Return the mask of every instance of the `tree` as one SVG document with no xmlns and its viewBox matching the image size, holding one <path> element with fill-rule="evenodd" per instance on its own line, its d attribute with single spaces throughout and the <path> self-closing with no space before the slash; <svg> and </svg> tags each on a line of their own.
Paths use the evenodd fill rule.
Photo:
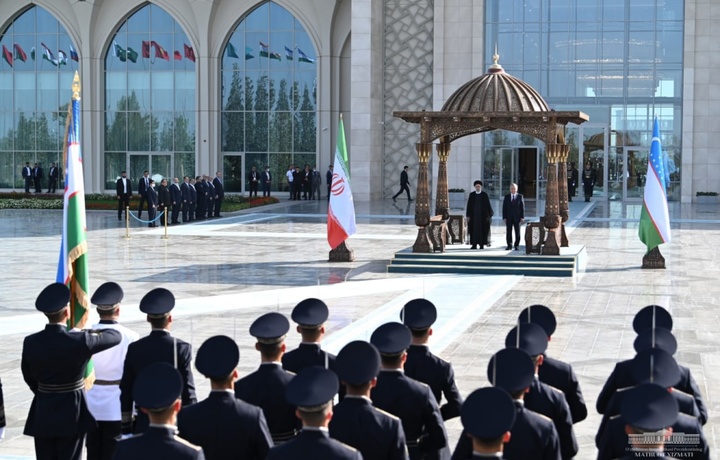
<svg viewBox="0 0 720 460">
<path fill-rule="evenodd" d="M 283 78 L 280 82 L 276 109 L 273 113 L 270 125 L 271 127 L 270 146 L 269 150 L 272 152 L 288 152 L 292 151 L 292 125 L 293 123 L 288 90 L 287 80 Z"/>
<path fill-rule="evenodd" d="M 296 114 L 295 139 L 295 152 L 315 152 L 316 148 L 316 114 L 313 106 L 310 100 L 310 93 L 307 84 L 303 88 L 302 101 L 299 110 Z"/>
<path fill-rule="evenodd" d="M 223 151 L 230 152 L 234 152 L 243 151 L 245 138 L 244 133 L 246 116 L 243 101 L 243 89 L 240 77 L 239 67 L 237 64 L 233 64 L 232 78 L 227 102 L 225 106 L 225 112 L 222 122 L 222 138 L 224 142 Z"/>
</svg>

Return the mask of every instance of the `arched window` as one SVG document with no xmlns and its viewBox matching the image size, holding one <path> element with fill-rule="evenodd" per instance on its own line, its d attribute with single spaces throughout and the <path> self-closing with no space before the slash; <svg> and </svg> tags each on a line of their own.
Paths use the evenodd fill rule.
<svg viewBox="0 0 720 460">
<path fill-rule="evenodd" d="M 308 164 L 312 167 L 316 161 L 317 70 L 315 49 L 310 38 L 299 21 L 283 7 L 273 2 L 267 2 L 257 7 L 244 18 L 230 36 L 222 56 L 222 114 L 221 143 L 226 190 L 239 192 L 247 182 L 247 174 L 254 165 L 259 172 L 269 165 L 274 178 L 272 190 L 286 190 L 285 172 L 290 164 Z"/>
<path fill-rule="evenodd" d="M 112 189 L 122 170 L 127 170 L 130 180 L 138 180 L 144 170 L 168 178 L 195 175 L 195 52 L 185 33 L 176 21 L 160 7 L 150 4 L 138 10 L 121 25 L 109 45 L 105 60 L 105 189 Z"/>
<path fill-rule="evenodd" d="M 68 105 L 72 96 L 72 80 L 74 72 L 78 67 L 76 48 L 65 29 L 49 12 L 38 6 L 34 6 L 25 10 L 14 19 L 0 37 L 0 51 L 2 58 L 0 65 L 0 188 L 15 188 L 24 190 L 22 170 L 27 162 L 33 169 L 36 164 L 44 170 L 39 186 L 44 192 L 48 190 L 48 176 L 53 163 L 58 165 L 62 162 L 63 140 Z M 57 191 L 63 189 L 61 173 L 58 177 Z M 31 191 L 36 189 L 34 183 Z"/>
</svg>

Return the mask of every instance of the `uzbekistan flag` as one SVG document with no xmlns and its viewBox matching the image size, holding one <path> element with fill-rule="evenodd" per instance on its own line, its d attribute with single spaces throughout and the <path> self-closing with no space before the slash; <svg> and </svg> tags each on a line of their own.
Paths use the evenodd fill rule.
<svg viewBox="0 0 720 460">
<path fill-rule="evenodd" d="M 75 327 L 89 306 L 88 285 L 89 274 L 88 270 L 85 201 L 82 156 L 79 142 L 80 130 L 80 111 L 79 107 L 80 79 L 76 71 L 73 82 L 73 97 L 67 120 L 66 149 L 64 157 L 65 170 L 65 180 L 62 239 L 56 281 L 67 285 L 71 291 L 70 304 L 70 328 Z"/>
<path fill-rule="evenodd" d="M 656 116 L 654 121 L 653 134 L 646 178 L 646 182 L 639 226 L 639 238 L 646 246 L 648 252 L 661 244 L 670 242 L 671 238 L 666 190 L 666 176 L 659 132 L 659 122 Z"/>
<path fill-rule="evenodd" d="M 328 223 L 327 228 L 328 242 L 331 249 L 335 249 L 349 237 L 356 232 L 355 212 L 350 183 L 350 179 L 343 121 L 341 115 L 339 123 L 337 143 L 334 164 L 334 169 L 331 184 L 331 192 L 328 210 Z"/>
</svg>

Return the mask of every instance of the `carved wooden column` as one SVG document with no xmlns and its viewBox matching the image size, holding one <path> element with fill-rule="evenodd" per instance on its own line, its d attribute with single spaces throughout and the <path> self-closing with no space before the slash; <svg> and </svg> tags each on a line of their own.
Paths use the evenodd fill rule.
<svg viewBox="0 0 720 460">
<path fill-rule="evenodd" d="M 560 149 L 560 160 L 558 164 L 558 180 L 559 202 L 559 213 L 561 217 L 561 247 L 568 247 L 569 245 L 565 229 L 565 224 L 569 218 L 568 190 L 567 183 L 567 163 L 569 148 L 569 146 L 564 144 L 557 145 Z"/>
<path fill-rule="evenodd" d="M 439 158 L 438 181 L 436 195 L 436 206 L 435 215 L 442 215 L 444 220 L 449 218 L 449 196 L 448 189 L 447 162 L 449 157 L 451 146 L 449 143 L 442 142 L 437 145 L 437 153 Z"/>
<path fill-rule="evenodd" d="M 415 222 L 418 227 L 418 233 L 416 241 L 413 246 L 413 253 L 428 253 L 432 252 L 432 245 L 428 235 L 428 227 L 430 222 L 429 203 L 428 163 L 432 152 L 432 143 L 417 143 L 416 148 L 419 164 L 417 183 L 415 213 Z"/>
<path fill-rule="evenodd" d="M 542 223 L 547 230 L 547 237 L 542 249 L 542 255 L 560 255 L 560 236 L 562 231 L 559 200 L 558 181 L 557 169 L 560 156 L 561 146 L 555 143 L 546 144 L 546 153 L 548 162 L 547 167 L 547 184 L 545 214 L 542 219 Z"/>
</svg>

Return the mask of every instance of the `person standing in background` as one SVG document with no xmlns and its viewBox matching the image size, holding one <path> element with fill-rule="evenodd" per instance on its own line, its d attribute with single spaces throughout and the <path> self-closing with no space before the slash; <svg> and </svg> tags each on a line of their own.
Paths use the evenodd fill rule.
<svg viewBox="0 0 720 460">
<path fill-rule="evenodd" d="M 116 192 L 118 200 L 118 220 L 120 220 L 124 217 L 126 217 L 126 208 L 128 208 L 132 197 L 132 191 L 131 184 L 130 180 L 126 177 L 126 171 L 121 171 L 121 177 L 117 179 L 116 184 Z"/>
<path fill-rule="evenodd" d="M 415 201 L 411 197 L 410 193 L 409 184 L 409 179 L 408 172 L 409 166 L 405 165 L 401 173 L 400 180 L 400 189 L 392 198 L 395 203 L 397 197 L 404 191 L 407 193 L 408 201 L 409 202 Z"/>
<path fill-rule="evenodd" d="M 57 186 L 58 182 L 59 174 L 58 168 L 56 167 L 56 163 L 53 162 L 49 172 L 49 176 L 48 193 L 55 193 Z"/>
<path fill-rule="evenodd" d="M 290 164 L 288 168 L 286 175 L 289 193 L 289 199 L 292 200 L 294 199 L 294 188 L 293 184 L 294 180 L 294 172 L 295 170 L 294 165 Z"/>
<path fill-rule="evenodd" d="M 259 185 L 260 175 L 257 171 L 255 166 L 253 166 L 248 174 L 249 192 L 249 197 L 253 196 L 257 197 L 258 185 Z"/>
<path fill-rule="evenodd" d="M 272 175 L 269 166 L 265 166 L 264 170 L 261 174 L 262 189 L 263 193 L 263 197 L 269 197 L 271 193 Z"/>
<path fill-rule="evenodd" d="M 318 170 L 316 166 L 314 166 L 312 172 L 313 173 L 312 180 L 312 190 L 311 199 L 315 199 L 320 200 L 321 196 L 320 190 L 321 180 L 321 175 Z"/>
<path fill-rule="evenodd" d="M 585 202 L 589 202 L 593 195 L 593 191 L 596 180 L 596 173 L 592 166 L 591 162 L 587 161 L 585 167 L 582 173 L 582 180 L 584 192 Z"/>
<path fill-rule="evenodd" d="M 159 211 L 163 212 L 161 219 L 161 225 L 164 226 L 168 223 L 168 217 L 169 209 L 171 205 L 171 196 L 170 192 L 168 188 L 168 183 L 166 179 L 162 179 L 158 192 Z"/>
<path fill-rule="evenodd" d="M 43 170 L 39 162 L 35 164 L 33 171 L 33 177 L 35 189 L 35 193 L 42 193 L 42 187 L 41 183 L 43 176 Z"/>
<path fill-rule="evenodd" d="M 483 182 L 479 180 L 474 181 L 475 191 L 470 193 L 468 198 L 466 212 L 468 231 L 470 238 L 471 249 L 477 249 L 478 243 L 482 250 L 487 243 L 490 229 L 491 220 L 494 213 L 488 196 L 486 192 L 482 191 Z"/>
<path fill-rule="evenodd" d="M 30 193 L 30 188 L 32 181 L 32 170 L 30 167 L 30 163 L 26 161 L 25 165 L 22 170 L 22 176 L 24 180 L 25 188 L 25 193 Z"/>
<path fill-rule="evenodd" d="M 574 162 L 571 162 L 568 166 L 567 174 L 568 192 L 568 200 L 572 202 L 572 197 L 575 196 L 579 178 L 579 173 L 576 167 Z"/>
<path fill-rule="evenodd" d="M 140 178 L 138 184 L 138 193 L 140 197 L 140 201 L 138 211 L 138 218 L 141 218 L 144 203 L 147 203 L 148 207 L 148 214 L 150 211 L 150 203 L 146 200 L 148 200 L 148 190 L 150 187 L 150 182 L 149 173 L 146 169 L 143 173 L 143 177 Z"/>
<path fill-rule="evenodd" d="M 332 181 L 333 173 L 333 165 L 329 165 L 328 167 L 328 171 L 326 173 L 327 193 L 327 200 L 329 201 L 330 197 Z"/>
<path fill-rule="evenodd" d="M 214 217 L 222 217 L 220 214 L 222 202 L 224 201 L 224 185 L 222 181 L 222 173 L 218 170 L 215 177 L 212 182 L 215 189 Z"/>
<path fill-rule="evenodd" d="M 503 220 L 506 225 L 506 241 L 507 245 L 505 249 L 510 251 L 514 247 L 515 251 L 519 249 L 520 237 L 520 225 L 524 220 L 524 203 L 523 196 L 517 192 L 517 185 L 513 182 L 510 186 L 510 193 L 504 197 L 502 215 L 503 213 Z M 513 229 L 515 233 L 514 245 L 513 246 L 512 233 Z"/>
<path fill-rule="evenodd" d="M 170 191 L 172 203 L 172 215 L 171 224 L 179 224 L 179 216 L 182 205 L 182 192 L 179 184 L 179 180 L 176 176 L 173 180 L 173 183 L 170 187 Z"/>
<path fill-rule="evenodd" d="M 155 220 L 157 214 L 158 202 L 158 195 L 155 189 L 155 182 L 152 178 L 149 181 L 149 187 L 146 193 L 146 198 L 148 206 L 148 215 L 149 223 L 148 227 L 156 227 Z"/>
</svg>

